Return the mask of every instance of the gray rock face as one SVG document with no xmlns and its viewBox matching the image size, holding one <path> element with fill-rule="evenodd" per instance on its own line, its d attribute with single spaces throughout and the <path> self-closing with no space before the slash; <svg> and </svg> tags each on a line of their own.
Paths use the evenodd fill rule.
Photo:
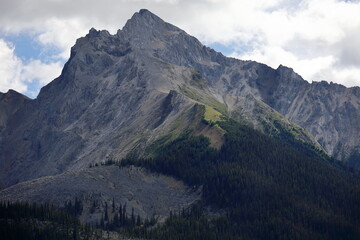
<svg viewBox="0 0 360 240">
<path fill-rule="evenodd" d="M 309 84 L 290 69 L 280 66 L 277 70 L 253 61 L 242 61 L 226 57 L 203 45 L 196 39 L 175 26 L 165 22 L 147 10 L 142 10 L 133 16 L 117 34 L 112 35 L 105 31 L 90 30 L 86 36 L 79 39 L 71 50 L 71 56 L 59 77 L 41 89 L 39 96 L 34 100 L 23 100 L 10 103 L 3 101 L 4 95 L 0 95 L 0 113 L 6 113 L 0 119 L 0 187 L 3 188 L 26 180 L 55 175 L 70 171 L 79 171 L 87 167 L 92 163 L 104 161 L 108 158 L 119 159 L 129 154 L 140 156 L 146 154 L 148 148 L 154 141 L 167 134 L 179 133 L 193 125 L 197 104 L 206 104 L 225 114 L 244 121 L 269 134 L 275 134 L 278 130 L 275 121 L 280 122 L 284 128 L 292 130 L 299 139 L 316 144 L 338 158 L 344 160 L 359 152 L 359 127 L 356 123 L 359 118 L 359 102 L 360 97 L 358 88 L 347 88 L 334 84 L 317 83 Z M 293 121 L 307 130 L 302 130 Z"/>
<path fill-rule="evenodd" d="M 41 178 L 17 184 L 0 192 L 0 201 L 26 201 L 42 203 L 51 203 L 57 206 L 64 206 L 65 202 L 72 201 L 76 198 L 82 201 L 83 209 L 82 218 L 84 222 L 93 223 L 99 223 L 106 203 L 109 207 L 109 213 L 113 218 L 112 207 L 113 199 L 117 209 L 121 205 L 126 206 L 129 215 L 133 208 L 135 215 L 139 215 L 142 219 L 148 218 L 149 220 L 154 214 L 160 220 L 168 216 L 170 211 L 177 212 L 182 209 L 186 209 L 192 204 L 201 199 L 201 189 L 193 189 L 186 186 L 181 182 L 177 181 L 172 178 L 157 174 L 152 174 L 142 169 L 134 167 L 125 168 L 121 168 L 114 166 L 104 166 L 85 169 L 77 172 L 67 172 L 63 174 Z M 100 203 L 93 209 L 94 202 Z"/>
<path fill-rule="evenodd" d="M 71 57 L 63 69 L 61 76 L 43 88 L 37 98 L 18 110 L 8 121 L 8 125 L 2 132 L 2 144 L 4 151 L 0 151 L 0 161 L 3 166 L 0 170 L 1 182 L 5 187 L 18 182 L 43 176 L 58 174 L 68 170 L 76 170 L 88 167 L 90 163 L 103 161 L 107 158 L 121 158 L 135 150 L 141 153 L 147 145 L 155 139 L 171 130 L 175 119 L 182 119 L 186 127 L 188 112 L 192 109 L 195 103 L 180 97 L 173 99 L 174 108 L 167 111 L 165 117 L 163 107 L 169 93 L 174 85 L 185 81 L 190 75 L 188 69 L 163 63 L 153 57 L 132 46 L 127 39 L 117 36 L 111 36 L 105 31 L 97 31 L 92 29 L 87 36 L 78 40 L 71 53 Z M 164 76 L 173 76 L 170 80 Z"/>
<path fill-rule="evenodd" d="M 358 123 L 360 119 L 360 87 L 347 88 L 338 84 L 324 82 L 314 82 L 311 84 L 305 81 L 291 69 L 283 66 L 273 71 L 272 76 L 263 83 L 257 83 L 261 99 L 273 108 L 290 120 L 298 124 L 308 130 L 329 154 L 340 160 L 346 160 L 359 153 L 360 139 L 360 127 Z"/>
</svg>

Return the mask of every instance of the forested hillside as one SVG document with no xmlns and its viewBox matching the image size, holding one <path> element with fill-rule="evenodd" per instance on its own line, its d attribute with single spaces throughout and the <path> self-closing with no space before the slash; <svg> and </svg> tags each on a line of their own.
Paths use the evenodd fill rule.
<svg viewBox="0 0 360 240">
<path fill-rule="evenodd" d="M 128 159 L 121 162 L 122 166 L 132 164 L 142 166 L 156 172 L 168 174 L 176 177 L 195 187 L 203 186 L 203 200 L 195 209 L 189 210 L 172 217 L 163 226 L 151 231 L 154 238 L 170 239 L 358 239 L 360 235 L 360 190 L 359 186 L 360 180 L 358 173 L 333 160 L 310 146 L 301 142 L 285 140 L 275 139 L 231 120 L 217 122 L 218 126 L 225 130 L 226 141 L 222 148 L 218 151 L 209 147 L 209 140 L 201 136 L 183 136 L 160 150 L 157 158 L 136 160 Z M 217 214 L 213 216 L 208 212 L 209 208 Z"/>
<path fill-rule="evenodd" d="M 216 122 L 206 123 L 225 131 L 225 142 L 219 150 L 210 147 L 210 140 L 203 136 L 194 136 L 188 133 L 169 143 L 158 148 L 154 158 L 127 158 L 120 161 L 106 161 L 105 165 L 119 164 L 120 168 L 130 165 L 140 166 L 151 171 L 172 176 L 183 181 L 194 189 L 203 188 L 203 198 L 190 208 L 169 212 L 169 218 L 163 223 L 156 223 L 156 217 L 151 219 L 140 219 L 133 211 L 126 213 L 126 206 L 115 207 L 115 205 L 104 208 L 101 220 L 93 228 L 82 226 L 76 218 L 82 212 L 82 203 L 75 199 L 74 204 L 66 203 L 63 210 L 57 210 L 49 205 L 40 206 L 25 204 L 16 204 L 2 203 L 0 207 L 1 235 L 6 239 L 102 239 L 101 228 L 105 231 L 117 231 L 121 236 L 136 237 L 146 239 L 297 239 L 359 239 L 360 235 L 360 178 L 358 172 L 331 158 L 307 143 L 296 140 L 292 135 L 287 135 L 285 131 L 275 138 L 266 135 L 230 119 L 224 118 Z"/>
</svg>

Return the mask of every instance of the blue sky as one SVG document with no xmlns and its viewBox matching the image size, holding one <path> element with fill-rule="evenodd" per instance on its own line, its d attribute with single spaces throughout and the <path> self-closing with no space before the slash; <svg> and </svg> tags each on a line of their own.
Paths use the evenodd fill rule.
<svg viewBox="0 0 360 240">
<path fill-rule="evenodd" d="M 21 58 L 21 59 L 28 60 L 32 58 L 42 58 L 42 47 L 38 42 L 34 41 L 33 40 L 33 36 L 29 35 L 25 33 L 20 34 L 7 36 L 3 36 L 3 39 L 7 42 L 8 42 L 12 43 L 15 47 L 14 51 L 15 55 Z"/>
<path fill-rule="evenodd" d="M 122 27 L 132 14 L 142 8 L 148 9 L 166 21 L 178 26 L 197 38 L 203 43 L 226 55 L 246 60 L 253 60 L 267 64 L 275 69 L 281 63 L 292 68 L 310 82 L 323 80 L 335 82 L 349 86 L 360 86 L 360 14 L 360 1 L 320 0 L 298 0 L 294 1 L 282 0 L 200 0 L 196 1 L 186 0 L 106 0 L 102 1 L 88 0 L 40 0 L 31 2 L 24 0 L 13 0 L 11 1 L 2 1 L 0 12 L 0 91 L 5 92 L 9 89 L 14 89 L 34 99 L 41 88 L 59 75 L 64 64 L 68 59 L 71 47 L 79 37 L 84 36 L 91 27 L 109 30 L 112 34 Z"/>
<path fill-rule="evenodd" d="M 6 42 L 9 42 L 15 46 L 14 50 L 14 54 L 26 62 L 30 61 L 32 59 L 40 59 L 44 62 L 47 63 L 52 61 L 60 54 L 60 50 L 54 46 L 45 46 L 38 41 L 34 35 L 25 32 L 18 34 L 14 34 L 4 35 L 3 38 Z"/>
</svg>

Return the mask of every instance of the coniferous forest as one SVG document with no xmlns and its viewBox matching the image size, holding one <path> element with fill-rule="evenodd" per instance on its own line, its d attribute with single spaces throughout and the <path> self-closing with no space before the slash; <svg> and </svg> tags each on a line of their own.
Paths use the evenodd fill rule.
<svg viewBox="0 0 360 240">
<path fill-rule="evenodd" d="M 78 239 L 85 239 L 89 240 L 96 239 L 100 236 L 98 231 L 90 226 L 82 225 L 76 215 L 77 215 L 75 207 L 67 208 L 71 206 L 69 203 L 65 209 L 59 209 L 47 204 L 40 205 L 25 203 L 10 203 L 0 202 L 0 233 L 1 239 L 8 240 L 26 240 L 40 240 L 45 239 L 60 240 L 69 239 L 73 240 Z"/>
<path fill-rule="evenodd" d="M 146 228 L 153 227 L 156 223 L 156 219 L 153 217 L 149 219 L 142 219 L 137 215 L 134 214 L 134 210 L 128 211 L 126 205 L 106 207 L 102 212 L 103 217 L 97 224 L 93 225 L 82 224 L 78 218 L 83 211 L 82 206 L 82 200 L 76 199 L 73 201 L 67 201 L 61 209 L 48 204 L 39 204 L 0 202 L 0 239 L 9 240 L 43 240 L 61 240 L 98 240 L 107 239 L 107 236 L 110 231 L 117 231 L 123 235 L 142 235 L 146 236 Z M 98 209 L 97 203 L 94 202 L 94 207 Z M 111 212 L 114 217 L 109 217 Z"/>
<path fill-rule="evenodd" d="M 158 239 L 360 239 L 360 182 L 359 173 L 332 159 L 310 145 L 291 139 L 291 135 L 283 135 L 273 138 L 231 120 L 218 122 L 221 128 L 226 130 L 226 141 L 222 148 L 218 151 L 209 147 L 209 140 L 201 136 L 183 136 L 160 150 L 158 157 L 151 159 L 128 159 L 121 162 L 122 166 L 132 164 L 144 167 L 152 171 L 167 174 L 182 180 L 193 187 L 203 186 L 203 199 L 199 206 L 172 217 L 164 225 L 152 230 L 152 237 Z M 213 215 L 210 211 L 222 213 Z"/>
<path fill-rule="evenodd" d="M 185 134 L 174 141 L 157 149 L 156 157 L 139 159 L 127 158 L 119 162 L 109 161 L 104 165 L 117 164 L 121 167 L 132 165 L 144 167 L 150 171 L 169 175 L 181 180 L 195 189 L 203 188 L 203 199 L 189 209 L 180 209 L 176 212 L 170 212 L 169 217 L 164 224 L 156 224 L 156 219 L 142 219 L 124 206 L 116 207 L 106 205 L 102 220 L 95 226 L 83 226 L 76 217 L 83 211 L 81 201 L 75 199 L 74 203 L 68 202 L 62 210 L 46 205 L 0 203 L 1 239 L 102 239 L 101 230 L 116 231 L 125 236 L 146 239 L 250 239 L 360 239 L 360 178 L 358 172 L 329 157 L 309 144 L 296 140 L 285 131 L 274 137 L 270 137 L 237 122 L 228 119 L 215 123 L 226 132 L 224 145 L 218 150 L 211 148 L 209 138 Z M 112 208 L 111 218 L 107 213 Z"/>
</svg>

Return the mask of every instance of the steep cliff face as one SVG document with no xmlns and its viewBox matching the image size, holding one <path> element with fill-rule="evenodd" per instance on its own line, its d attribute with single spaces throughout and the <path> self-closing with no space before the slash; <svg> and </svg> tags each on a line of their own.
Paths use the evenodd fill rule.
<svg viewBox="0 0 360 240">
<path fill-rule="evenodd" d="M 199 113 L 199 105 L 207 105 L 226 115 L 247 123 L 271 135 L 275 135 L 282 129 L 289 130 L 295 137 L 324 149 L 340 159 L 345 159 L 358 151 L 359 141 L 356 137 L 360 130 L 356 123 L 359 118 L 359 88 L 348 89 L 339 85 L 319 83 L 309 84 L 290 69 L 281 66 L 276 70 L 259 63 L 228 58 L 203 45 L 195 38 L 187 34 L 182 30 L 162 20 L 147 10 L 142 10 L 133 16 L 117 34 L 112 35 L 105 31 L 90 30 L 86 36 L 78 39 L 71 51 L 71 56 L 59 77 L 43 88 L 36 100 L 21 99 L 7 103 L 5 95 L 0 95 L 0 112 L 2 113 L 0 121 L 0 179 L 1 187 L 6 187 L 25 180 L 62 173 L 70 170 L 81 170 L 93 163 L 112 158 L 119 159 L 127 155 L 141 156 L 147 153 L 149 147 L 156 140 L 166 135 L 179 135 L 185 129 L 196 132 L 203 132 L 204 126 L 200 126 L 202 117 Z M 306 129 L 301 129 L 293 121 Z"/>
</svg>

